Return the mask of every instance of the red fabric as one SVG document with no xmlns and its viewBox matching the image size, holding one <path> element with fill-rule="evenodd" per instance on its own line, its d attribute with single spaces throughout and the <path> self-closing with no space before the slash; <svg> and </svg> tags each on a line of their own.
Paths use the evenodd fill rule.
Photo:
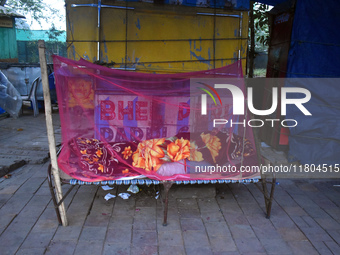
<svg viewBox="0 0 340 255">
<path fill-rule="evenodd" d="M 240 126 L 217 131 L 204 124 L 197 124 L 191 117 L 201 110 L 199 105 L 193 104 L 192 96 L 190 92 L 190 78 L 242 78 L 241 62 L 236 62 L 228 66 L 216 69 L 188 73 L 168 74 L 153 74 L 114 70 L 101 66 L 96 65 L 84 60 L 76 61 L 60 57 L 54 56 L 55 79 L 61 123 L 63 148 L 58 158 L 58 163 L 61 170 L 75 178 L 85 181 L 97 181 L 144 175 L 153 179 L 166 180 L 213 179 L 240 179 L 258 175 L 258 173 L 240 173 L 240 167 L 246 165 L 258 165 L 253 135 L 251 129 Z M 216 164 L 237 167 L 237 171 L 220 174 L 195 174 L 191 171 L 196 163 L 201 164 L 212 165 Z M 227 115 L 229 107 L 226 99 L 222 98 L 223 103 Z M 245 117 L 231 116 L 235 120 L 241 122 Z M 198 126 L 199 132 L 190 132 L 194 126 Z M 239 88 L 244 92 L 244 83 L 240 82 Z M 209 108 L 208 110 L 217 113 L 220 109 Z"/>
</svg>

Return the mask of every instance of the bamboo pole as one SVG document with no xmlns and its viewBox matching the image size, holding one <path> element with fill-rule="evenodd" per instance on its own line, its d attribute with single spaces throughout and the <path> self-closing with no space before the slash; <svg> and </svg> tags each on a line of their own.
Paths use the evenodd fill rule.
<svg viewBox="0 0 340 255">
<path fill-rule="evenodd" d="M 63 197 L 59 173 L 58 169 L 57 158 L 56 146 L 52 118 L 52 110 L 50 94 L 49 86 L 48 82 L 47 65 L 45 51 L 45 43 L 43 40 L 39 40 L 38 43 L 39 52 L 39 56 L 41 71 L 41 76 L 43 88 L 43 92 L 45 108 L 45 112 L 47 132 L 51 162 L 52 167 L 52 171 L 56 193 L 57 201 L 58 203 Z M 60 213 L 63 227 L 68 225 L 64 203 L 61 203 L 58 209 Z"/>
</svg>

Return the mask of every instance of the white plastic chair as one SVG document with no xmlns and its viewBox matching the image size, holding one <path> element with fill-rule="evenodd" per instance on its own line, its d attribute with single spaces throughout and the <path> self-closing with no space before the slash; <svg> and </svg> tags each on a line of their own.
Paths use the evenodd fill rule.
<svg viewBox="0 0 340 255">
<path fill-rule="evenodd" d="M 39 112 L 38 103 L 36 96 L 36 92 L 39 84 L 41 80 L 40 77 L 38 77 L 33 81 L 29 94 L 26 96 L 21 96 L 23 102 L 24 101 L 30 101 L 32 105 L 34 114 L 34 117 L 38 116 Z"/>
</svg>

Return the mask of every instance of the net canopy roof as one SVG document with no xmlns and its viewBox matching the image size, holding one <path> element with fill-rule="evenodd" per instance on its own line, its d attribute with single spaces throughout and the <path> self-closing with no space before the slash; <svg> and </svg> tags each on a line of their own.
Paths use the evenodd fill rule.
<svg viewBox="0 0 340 255">
<path fill-rule="evenodd" d="M 251 128 L 244 125 L 248 115 L 233 115 L 233 102 L 231 93 L 218 94 L 214 87 L 215 80 L 231 82 L 243 92 L 245 90 L 240 62 L 216 69 L 186 73 L 170 74 L 154 74 L 115 70 L 93 64 L 83 59 L 76 61 L 60 57 L 54 56 L 55 78 L 62 132 L 63 147 L 58 158 L 59 168 L 71 177 L 84 181 L 99 181 L 126 178 L 139 178 L 146 177 L 158 180 L 223 179 L 241 179 L 259 177 L 259 171 L 244 171 L 258 165 L 255 143 Z M 218 127 L 213 127 L 213 119 L 222 119 L 230 121 Z M 202 114 L 203 98 L 208 95 L 206 114 Z"/>
</svg>

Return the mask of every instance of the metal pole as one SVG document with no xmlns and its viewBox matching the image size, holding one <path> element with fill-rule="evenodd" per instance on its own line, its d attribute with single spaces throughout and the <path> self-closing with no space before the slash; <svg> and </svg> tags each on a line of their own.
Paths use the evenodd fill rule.
<svg viewBox="0 0 340 255">
<path fill-rule="evenodd" d="M 240 15 L 240 22 L 239 27 L 240 25 L 239 32 L 239 36 L 240 46 L 238 54 L 238 60 L 241 60 L 241 54 L 242 42 L 241 37 L 242 39 L 242 34 L 243 18 L 243 12 L 241 12 Z"/>
<path fill-rule="evenodd" d="M 248 68 L 248 76 L 249 78 L 253 78 L 254 76 L 254 57 L 255 51 L 254 53 L 255 47 L 255 38 L 254 19 L 254 12 L 253 8 L 254 2 L 250 2 L 249 20 L 250 34 L 250 47 L 248 55 L 249 59 Z"/>
<path fill-rule="evenodd" d="M 98 30 L 98 35 L 97 52 L 97 61 L 101 62 L 100 61 L 100 53 L 101 55 L 100 49 L 101 33 L 101 5 L 101 0 L 98 0 L 98 22 L 97 26 Z"/>
<path fill-rule="evenodd" d="M 171 187 L 173 183 L 174 182 L 169 182 L 165 181 L 167 182 L 163 182 L 165 196 L 164 203 L 164 217 L 163 226 L 167 226 L 167 222 L 168 208 L 168 194 Z"/>
<path fill-rule="evenodd" d="M 134 8 L 130 7 L 105 5 L 102 4 L 102 0 L 98 0 L 98 3 L 96 4 L 71 4 L 71 7 L 97 7 L 98 9 L 97 30 L 98 28 L 97 34 L 98 38 L 97 45 L 97 61 L 100 61 L 101 53 L 100 47 L 101 39 L 101 8 L 110 8 L 121 9 L 134 10 Z"/>
<path fill-rule="evenodd" d="M 53 125 L 52 118 L 52 110 L 50 94 L 48 81 L 47 66 L 45 51 L 45 43 L 43 40 L 39 40 L 38 43 L 39 52 L 39 56 L 41 71 L 41 76 L 43 88 L 43 92 L 45 108 L 46 123 L 49 148 L 51 160 L 52 170 L 56 192 L 57 199 L 58 203 L 63 197 L 60 179 L 58 168 L 57 159 L 56 145 L 55 141 Z M 63 227 L 68 225 L 64 203 L 60 203 L 59 210 Z"/>
</svg>

